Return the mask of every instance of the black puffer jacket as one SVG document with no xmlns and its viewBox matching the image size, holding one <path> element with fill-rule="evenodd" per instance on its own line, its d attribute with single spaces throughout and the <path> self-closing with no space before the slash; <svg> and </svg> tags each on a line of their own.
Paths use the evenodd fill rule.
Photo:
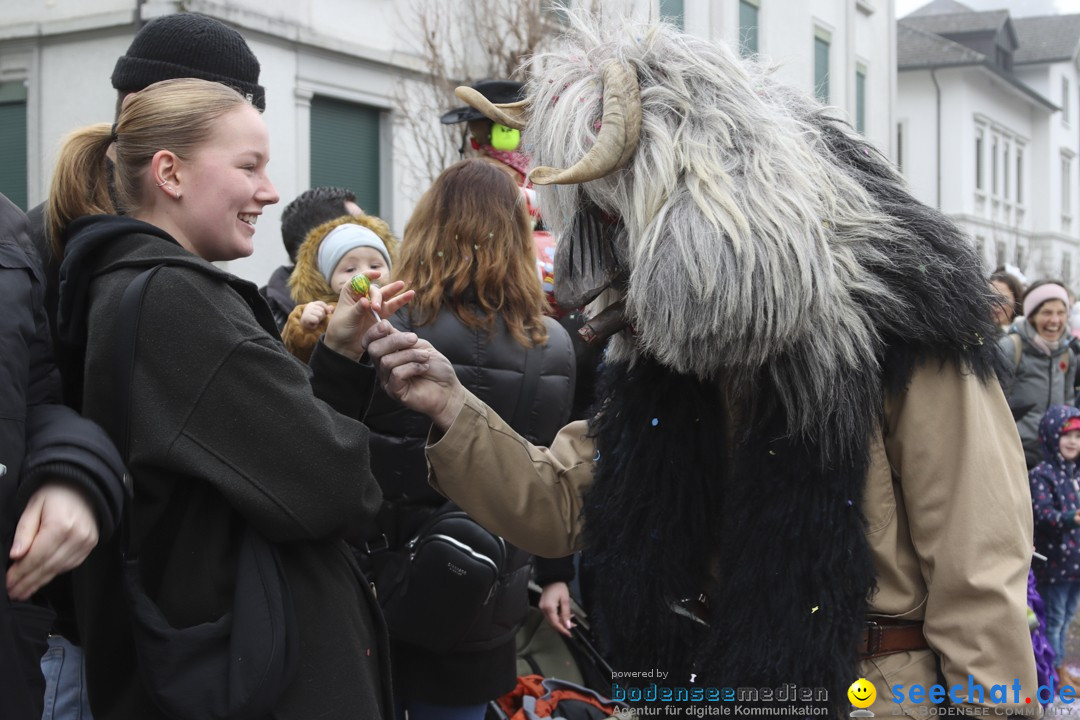
<svg viewBox="0 0 1080 720">
<path fill-rule="evenodd" d="M 568 419 L 573 399 L 576 362 L 568 333 L 552 319 L 544 318 L 549 337 L 546 346 L 527 349 L 517 343 L 499 318 L 491 335 L 465 326 L 452 311 L 444 310 L 428 325 L 415 327 L 406 307 L 391 320 L 398 330 L 415 332 L 448 357 L 463 384 L 507 420 L 514 429 L 536 444 L 547 445 Z M 392 643 L 392 660 L 396 693 L 405 699 L 437 704 L 480 704 L 510 691 L 517 680 L 513 628 L 523 620 L 527 604 L 528 555 L 515 549 L 511 563 L 512 577 L 497 600 L 492 622 L 506 627 L 478 628 L 478 634 L 505 632 L 508 640 L 488 650 L 437 655 L 403 643 Z M 365 420 L 370 430 L 372 469 L 391 505 L 398 511 L 403 507 L 417 509 L 414 518 L 446 501 L 428 485 L 424 448 L 430 425 L 429 418 L 403 408 L 377 389 Z M 405 540 L 418 523 L 405 512 L 386 512 L 383 518 L 399 519 L 404 515 L 403 526 L 389 528 L 397 541 Z"/>
<path fill-rule="evenodd" d="M 123 500 L 122 476 L 124 469 L 116 450 L 101 428 L 60 404 L 60 384 L 51 353 L 51 342 L 43 305 L 44 276 L 29 239 L 27 217 L 4 196 L 0 195 L 0 329 L 0 569 L 5 575 L 15 527 L 29 497 L 47 481 L 59 479 L 79 487 L 94 507 L 101 541 L 108 540 L 120 519 Z M 40 605 L 11 601 L 6 592 L 0 592 L 0 718 L 41 717 L 44 685 L 39 663 L 51 624 L 51 612 Z"/>
</svg>

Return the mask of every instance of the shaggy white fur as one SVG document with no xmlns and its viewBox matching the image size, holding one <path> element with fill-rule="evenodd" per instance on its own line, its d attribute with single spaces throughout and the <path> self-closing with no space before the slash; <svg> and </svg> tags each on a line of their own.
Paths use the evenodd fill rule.
<svg viewBox="0 0 1080 720">
<path fill-rule="evenodd" d="M 624 220 L 628 247 L 618 249 L 628 265 L 627 313 L 637 333 L 616 336 L 608 352 L 616 359 L 630 359 L 645 351 L 673 370 L 709 379 L 725 376 L 735 389 L 748 386 L 763 369 L 775 383 L 789 410 L 789 430 L 812 435 L 816 419 L 840 407 L 845 377 L 855 369 L 876 371 L 883 343 L 878 331 L 903 325 L 911 307 L 880 278 L 880 269 L 891 264 L 883 249 L 906 243 L 908 230 L 881 210 L 850 169 L 828 150 L 822 137 L 822 107 L 812 99 L 774 81 L 769 68 L 737 57 L 728 47 L 675 32 L 669 25 L 603 26 L 593 18 L 575 16 L 562 48 L 532 58 L 527 92 L 533 101 L 525 138 L 535 164 L 567 168 L 582 157 L 595 140 L 602 111 L 601 67 L 615 59 L 635 69 L 641 85 L 642 139 L 628 167 L 582 185 L 538 187 L 545 219 L 559 235 L 586 201 Z"/>
</svg>

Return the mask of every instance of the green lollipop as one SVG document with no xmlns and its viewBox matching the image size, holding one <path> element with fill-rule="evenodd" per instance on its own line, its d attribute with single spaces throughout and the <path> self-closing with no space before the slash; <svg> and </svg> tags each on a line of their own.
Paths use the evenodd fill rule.
<svg viewBox="0 0 1080 720">
<path fill-rule="evenodd" d="M 369 279 L 364 275 L 360 274 L 353 277 L 350 281 L 350 289 L 356 294 L 360 296 L 367 296 L 369 292 L 371 283 Z"/>
<path fill-rule="evenodd" d="M 355 276 L 350 280 L 349 285 L 350 290 L 359 297 L 367 297 L 371 288 L 372 283 L 367 276 L 361 274 Z M 375 311 L 372 307 L 371 312 L 377 323 L 380 319 L 379 315 Z"/>
</svg>

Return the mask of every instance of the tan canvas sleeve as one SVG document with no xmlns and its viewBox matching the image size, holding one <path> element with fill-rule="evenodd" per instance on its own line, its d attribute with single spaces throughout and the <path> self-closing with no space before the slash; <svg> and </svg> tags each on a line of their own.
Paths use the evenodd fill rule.
<svg viewBox="0 0 1080 720">
<path fill-rule="evenodd" d="M 431 437 L 427 449 L 430 484 L 459 505 L 481 524 L 526 551 L 543 557 L 563 557 L 578 549 L 581 527 L 581 499 L 592 480 L 595 448 L 584 421 L 573 422 L 561 429 L 549 448 L 535 447 L 517 434 L 492 410 L 470 393 L 454 423 L 441 438 Z"/>
<path fill-rule="evenodd" d="M 1037 706 L 1035 665 L 1026 618 L 1026 589 L 1032 549 L 1032 509 L 1023 453 L 1007 404 L 996 380 L 983 382 L 953 366 L 929 362 L 916 371 L 907 393 L 889 403 L 885 439 L 887 456 L 901 488 L 912 540 L 927 590 L 924 624 L 925 637 L 938 656 L 946 690 L 960 683 L 967 689 L 969 673 L 988 693 L 994 685 L 1008 685 L 1008 704 L 1023 712 Z M 1016 704 L 1013 685 L 1018 679 L 1021 689 Z M 991 705 L 989 696 L 980 704 Z"/>
</svg>

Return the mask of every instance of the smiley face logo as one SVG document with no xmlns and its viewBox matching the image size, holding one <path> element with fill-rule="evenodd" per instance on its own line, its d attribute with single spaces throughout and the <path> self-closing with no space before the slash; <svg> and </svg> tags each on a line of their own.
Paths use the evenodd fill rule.
<svg viewBox="0 0 1080 720">
<path fill-rule="evenodd" d="M 860 678 L 849 687 L 847 695 L 852 705 L 863 710 L 873 704 L 876 698 L 876 689 L 874 685 L 864 678 Z"/>
</svg>

